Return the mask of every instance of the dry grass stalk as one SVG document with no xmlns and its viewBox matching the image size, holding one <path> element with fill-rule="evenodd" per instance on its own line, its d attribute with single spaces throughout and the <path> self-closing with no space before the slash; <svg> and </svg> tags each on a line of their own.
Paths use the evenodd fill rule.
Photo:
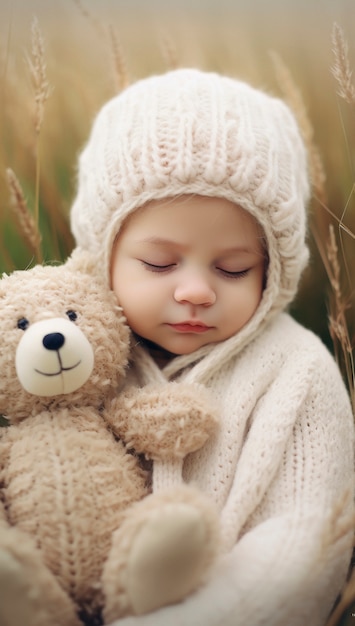
<svg viewBox="0 0 355 626">
<path fill-rule="evenodd" d="M 117 90 L 118 92 L 126 88 L 130 83 L 129 74 L 128 72 L 126 59 L 123 53 L 123 49 L 121 43 L 118 38 L 112 26 L 110 24 L 109 29 L 109 34 L 113 56 L 114 70 L 115 77 L 116 81 Z"/>
<path fill-rule="evenodd" d="M 355 233 L 343 223 L 343 218 L 347 210 L 349 204 L 351 200 L 355 193 L 355 183 L 354 183 L 350 192 L 342 217 L 340 218 L 326 205 L 322 203 L 322 208 L 337 222 L 339 229 L 348 235 L 354 240 L 355 238 Z"/>
<path fill-rule="evenodd" d="M 344 615 L 346 610 L 351 606 L 355 598 L 355 568 L 351 573 L 350 577 L 344 589 L 340 599 L 338 603 L 327 621 L 326 626 L 341 626 L 339 625 L 344 622 L 340 621 Z"/>
<path fill-rule="evenodd" d="M 14 172 L 9 167 L 6 171 L 7 182 L 10 189 L 13 213 L 22 235 L 25 241 L 29 246 L 31 250 L 35 255 L 38 262 L 41 262 L 41 236 L 37 227 L 37 225 L 28 207 L 20 184 Z"/>
<path fill-rule="evenodd" d="M 177 49 L 171 37 L 169 37 L 167 33 L 163 32 L 160 35 L 160 46 L 163 58 L 167 69 L 170 70 L 177 69 L 179 66 L 178 56 Z"/>
<path fill-rule="evenodd" d="M 40 174 L 40 134 L 44 117 L 45 105 L 50 95 L 51 91 L 50 85 L 47 79 L 45 56 L 44 41 L 39 26 L 38 21 L 35 17 L 32 22 L 31 37 L 32 44 L 31 53 L 27 58 L 32 84 L 34 89 L 35 101 L 35 116 L 34 121 L 35 125 L 36 141 L 35 151 L 36 159 L 35 193 L 34 214 L 36 228 L 38 231 L 39 217 L 39 196 Z"/>
<path fill-rule="evenodd" d="M 347 534 L 352 531 L 354 532 L 355 523 L 354 514 L 344 518 L 343 511 L 348 507 L 349 503 L 353 498 L 353 494 L 347 490 L 339 501 L 332 514 L 329 526 L 329 530 L 331 541 L 339 541 Z M 328 619 L 326 626 L 338 626 L 342 617 L 355 600 L 355 569 L 350 567 L 346 584 L 342 592 L 334 609 Z M 355 549 L 355 541 L 353 545 Z"/>
<path fill-rule="evenodd" d="M 327 245 L 327 256 L 329 261 L 329 265 L 330 271 L 328 275 L 335 298 L 335 302 L 338 310 L 341 305 L 341 295 L 340 278 L 341 274 L 339 261 L 338 258 L 338 248 L 335 236 L 334 226 L 330 225 L 329 230 L 329 239 Z"/>
<path fill-rule="evenodd" d="M 98 18 L 85 7 L 81 0 L 73 0 L 74 4 L 76 5 L 83 17 L 89 21 L 93 26 L 97 32 L 100 36 L 105 36 L 105 30 L 102 24 Z"/>
<path fill-rule="evenodd" d="M 329 328 L 338 361 L 343 361 L 354 413 L 355 415 L 355 376 L 354 369 L 353 348 L 349 333 L 346 317 L 347 304 L 343 297 L 341 285 L 341 272 L 338 255 L 338 247 L 333 226 L 329 225 L 329 238 L 326 247 L 326 255 L 327 259 L 325 266 L 332 290 L 332 305 L 329 317 Z"/>
<path fill-rule="evenodd" d="M 352 511 L 352 503 L 353 495 L 350 490 L 345 490 L 338 500 L 334 507 L 330 517 L 328 526 L 324 536 L 324 541 L 325 545 L 338 541 L 354 530 L 355 524 L 355 512 L 344 516 L 344 510 L 349 510 L 350 506 Z"/>
<path fill-rule="evenodd" d="M 38 20 L 34 18 L 31 31 L 31 55 L 26 56 L 29 68 L 31 80 L 34 89 L 35 105 L 35 130 L 38 137 L 39 136 L 44 117 L 45 104 L 49 97 L 51 92 L 50 84 L 47 79 L 44 44 L 43 38 L 39 27 Z"/>
<path fill-rule="evenodd" d="M 12 30 L 12 11 L 11 14 L 7 36 L 6 45 L 4 52 L 1 49 L 0 54 L 0 60 L 2 69 L 1 84 L 2 97 L 0 101 L 0 118 L 3 124 L 3 117 L 5 109 L 6 91 L 6 82 L 8 74 L 8 69 L 10 53 L 10 49 Z"/>
<path fill-rule="evenodd" d="M 355 104 L 355 88 L 352 81 L 352 71 L 350 65 L 348 53 L 348 45 L 341 27 L 336 23 L 334 23 L 332 31 L 332 48 L 334 56 L 334 63 L 331 69 L 332 73 L 338 84 L 338 95 L 350 104 Z"/>
<path fill-rule="evenodd" d="M 278 54 L 274 52 L 270 54 L 273 62 L 276 78 L 280 88 L 286 100 L 293 111 L 299 125 L 308 153 L 310 176 L 315 195 L 321 203 L 326 203 L 326 194 L 325 185 L 326 177 L 322 159 L 319 150 L 314 141 L 314 130 L 308 115 L 304 101 L 300 91 L 288 68 Z"/>
</svg>

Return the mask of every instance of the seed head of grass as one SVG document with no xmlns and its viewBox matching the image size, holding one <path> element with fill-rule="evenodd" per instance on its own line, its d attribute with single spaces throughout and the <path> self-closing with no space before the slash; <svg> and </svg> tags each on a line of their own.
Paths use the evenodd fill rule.
<svg viewBox="0 0 355 626">
<path fill-rule="evenodd" d="M 21 186 L 14 172 L 9 167 L 6 171 L 6 177 L 11 196 L 11 205 L 14 217 L 18 225 L 20 233 L 27 244 L 35 255 L 37 260 L 40 261 L 41 257 L 40 247 L 41 243 L 41 236 L 38 230 L 37 225 L 29 209 Z"/>
<path fill-rule="evenodd" d="M 35 110 L 34 121 L 36 134 L 39 135 L 42 125 L 44 117 L 45 104 L 49 97 L 51 92 L 51 88 L 47 78 L 47 72 L 46 67 L 44 42 L 37 18 L 33 18 L 31 33 L 31 53 L 27 55 L 27 61 L 34 93 L 35 105 Z"/>
<path fill-rule="evenodd" d="M 355 87 L 352 80 L 352 72 L 349 59 L 348 50 L 348 44 L 345 38 L 343 30 L 337 23 L 334 23 L 332 31 L 332 47 L 334 58 L 334 62 L 331 68 L 332 73 L 338 85 L 338 90 L 337 92 L 340 97 L 350 104 L 355 104 Z"/>
</svg>

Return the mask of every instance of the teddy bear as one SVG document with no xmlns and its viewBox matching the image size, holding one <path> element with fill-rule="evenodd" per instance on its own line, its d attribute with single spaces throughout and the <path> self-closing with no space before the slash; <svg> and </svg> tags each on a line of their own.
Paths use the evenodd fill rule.
<svg viewBox="0 0 355 626">
<path fill-rule="evenodd" d="M 217 412 L 206 391 L 200 386 L 174 382 L 140 389 L 124 387 L 129 364 L 131 334 L 115 296 L 99 279 L 95 261 L 87 254 L 74 251 L 64 264 L 40 265 L 3 276 L 0 281 L 0 412 L 8 423 L 0 432 L 0 626 L 97 626 L 110 623 L 121 616 L 148 612 L 166 604 L 179 602 L 201 584 L 217 559 L 219 547 L 218 519 L 212 503 L 194 487 L 178 481 L 169 489 L 152 490 L 149 462 L 180 464 L 184 456 L 200 448 L 217 431 Z"/>
</svg>

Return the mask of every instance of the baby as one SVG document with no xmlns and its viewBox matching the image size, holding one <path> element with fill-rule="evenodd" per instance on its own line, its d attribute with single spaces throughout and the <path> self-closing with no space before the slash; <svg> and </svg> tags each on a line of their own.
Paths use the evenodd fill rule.
<svg viewBox="0 0 355 626">
<path fill-rule="evenodd" d="M 108 102 L 97 115 L 88 143 L 80 156 L 78 190 L 71 212 L 72 228 L 78 246 L 95 253 L 108 285 L 116 292 L 134 335 L 129 382 L 140 386 L 158 379 L 203 383 L 221 406 L 221 429 L 201 450 L 185 458 L 182 479 L 196 485 L 214 501 L 219 511 L 224 553 L 205 585 L 182 602 L 143 616 L 120 619 L 121 626 L 305 626 L 323 626 L 344 581 L 351 556 L 354 483 L 354 428 L 349 398 L 335 361 L 318 338 L 291 318 L 286 309 L 296 294 L 300 277 L 307 263 L 306 214 L 309 191 L 306 152 L 292 113 L 283 102 L 236 79 L 192 69 L 180 69 L 139 81 Z"/>
</svg>

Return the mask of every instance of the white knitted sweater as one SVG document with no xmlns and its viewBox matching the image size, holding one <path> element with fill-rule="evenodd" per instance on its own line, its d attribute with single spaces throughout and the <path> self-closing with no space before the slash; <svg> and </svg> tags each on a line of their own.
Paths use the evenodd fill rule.
<svg viewBox="0 0 355 626">
<path fill-rule="evenodd" d="M 347 393 L 336 364 L 320 340 L 283 313 L 296 294 L 301 273 L 307 262 L 306 226 L 309 185 L 306 150 L 293 115 L 284 102 L 234 79 L 193 69 L 180 69 L 136 82 L 102 107 L 94 122 L 90 137 L 79 158 L 78 191 L 71 212 L 72 229 L 78 246 L 97 255 L 97 266 L 103 268 L 105 280 L 109 281 L 112 246 L 126 217 L 150 200 L 191 194 L 228 199 L 248 211 L 262 226 L 268 250 L 267 281 L 259 307 L 245 326 L 234 336 L 221 343 L 176 358 L 161 372 L 141 347 L 134 351 L 131 378 L 140 385 L 159 380 L 183 380 L 205 384 L 221 404 L 221 429 L 203 449 L 187 458 L 183 470 L 184 480 L 195 483 L 215 501 L 220 510 L 225 552 L 206 586 L 181 603 L 141 617 L 128 617 L 116 623 L 125 626 L 322 626 L 345 579 L 351 553 L 354 514 L 353 419 Z M 153 485 L 168 484 L 175 479 L 173 467 L 154 465 Z"/>
<path fill-rule="evenodd" d="M 218 434 L 203 449 L 187 458 L 184 465 L 184 480 L 196 484 L 213 498 L 220 510 L 226 552 L 206 586 L 180 604 L 140 617 L 129 617 L 116 623 L 122 626 L 193 626 L 322 626 L 345 580 L 350 558 L 352 541 L 354 477 L 353 468 L 354 428 L 348 397 L 335 362 L 319 339 L 294 321 L 288 314 L 281 313 L 241 351 L 209 375 L 203 365 L 211 354 L 192 367 L 187 365 L 188 357 L 179 357 L 165 368 L 166 378 L 205 382 L 222 405 L 222 425 Z M 142 384 L 156 377 L 153 363 L 138 349 L 134 374 Z M 186 364 L 182 371 L 178 371 L 182 361 Z"/>
</svg>

